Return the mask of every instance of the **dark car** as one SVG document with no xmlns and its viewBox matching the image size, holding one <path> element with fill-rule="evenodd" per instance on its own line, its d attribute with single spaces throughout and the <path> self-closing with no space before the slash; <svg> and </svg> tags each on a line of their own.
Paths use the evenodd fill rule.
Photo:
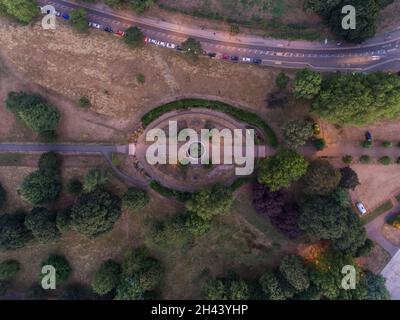
<svg viewBox="0 0 400 320">
<path fill-rule="evenodd" d="M 209 52 L 207 55 L 209 56 L 207 57 L 214 58 L 216 57 L 216 53 L 212 52 Z"/>
<path fill-rule="evenodd" d="M 176 50 L 181 51 L 183 50 L 182 46 L 178 45 L 176 46 Z"/>
<path fill-rule="evenodd" d="M 65 13 L 62 13 L 61 17 L 66 20 L 69 20 L 70 18 L 69 14 Z"/>
<path fill-rule="evenodd" d="M 254 64 L 258 64 L 258 65 L 262 63 L 262 59 L 256 58 L 254 58 L 253 61 Z"/>
<path fill-rule="evenodd" d="M 368 141 L 371 142 L 372 140 L 372 135 L 368 130 L 365 134 L 365 138 L 367 142 Z"/>
<path fill-rule="evenodd" d="M 110 27 L 106 27 L 105 26 L 104 31 L 111 33 L 113 33 L 113 29 Z"/>
<path fill-rule="evenodd" d="M 239 61 L 239 57 L 237 56 L 231 56 L 230 59 L 232 61 Z"/>
</svg>

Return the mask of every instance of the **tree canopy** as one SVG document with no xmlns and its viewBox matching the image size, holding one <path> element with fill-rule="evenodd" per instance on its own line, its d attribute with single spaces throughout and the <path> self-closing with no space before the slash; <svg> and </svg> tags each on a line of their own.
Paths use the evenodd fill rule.
<svg viewBox="0 0 400 320">
<path fill-rule="evenodd" d="M 60 233 L 57 227 L 56 222 L 56 213 L 51 211 L 46 208 L 33 208 L 30 213 L 26 217 L 25 221 L 25 225 L 32 233 L 35 238 L 41 243 L 46 244 L 58 240 L 60 236 Z"/>
<path fill-rule="evenodd" d="M 332 123 L 342 125 L 346 124 L 357 125 L 364 125 L 369 124 L 378 120 L 396 118 L 400 112 L 400 78 L 395 74 L 380 72 L 365 75 L 361 74 L 336 74 L 325 80 L 320 94 L 314 103 L 312 109 L 316 114 Z"/>
<path fill-rule="evenodd" d="M 193 38 L 189 38 L 181 44 L 182 48 L 182 49 L 186 55 L 188 57 L 192 60 L 196 60 L 198 57 L 198 56 L 202 54 L 203 50 L 200 42 L 197 40 Z"/>
<path fill-rule="evenodd" d="M 65 257 L 61 255 L 57 254 L 50 254 L 47 259 L 44 260 L 41 265 L 42 267 L 48 265 L 52 266 L 55 268 L 56 272 L 56 283 L 60 283 L 64 282 L 68 280 L 72 272 L 72 269 L 69 263 Z"/>
<path fill-rule="evenodd" d="M 294 94 L 296 98 L 301 99 L 311 99 L 317 96 L 321 89 L 322 79 L 322 75 L 318 72 L 313 71 L 308 69 L 303 69 L 296 72 L 294 83 Z"/>
<path fill-rule="evenodd" d="M 129 28 L 125 30 L 125 35 L 123 38 L 124 42 L 128 44 L 129 46 L 134 47 L 138 47 L 143 46 L 144 42 L 144 36 L 141 30 L 137 27 L 129 27 Z"/>
<path fill-rule="evenodd" d="M 104 190 L 97 189 L 94 191 L 83 194 L 77 199 L 71 210 L 71 225 L 73 229 L 87 236 L 95 237 L 111 230 L 121 214 L 121 202 L 118 197 Z"/>
<path fill-rule="evenodd" d="M 281 273 L 290 284 L 298 291 L 304 291 L 309 287 L 310 283 L 307 270 L 301 259 L 297 256 L 293 255 L 288 255 L 282 259 L 280 265 L 279 269 Z"/>
<path fill-rule="evenodd" d="M 341 174 L 340 187 L 353 190 L 360 184 L 357 173 L 354 170 L 347 166 L 348 167 L 341 168 L 340 171 Z"/>
<path fill-rule="evenodd" d="M 16 276 L 16 275 L 20 270 L 20 265 L 18 261 L 14 260 L 6 260 L 0 263 L 0 281 L 9 280 L 10 280 Z"/>
<path fill-rule="evenodd" d="M 100 267 L 96 272 L 93 277 L 91 285 L 94 292 L 100 295 L 104 295 L 110 292 L 118 286 L 121 280 L 121 267 L 118 263 L 113 260 L 108 260 L 103 262 Z"/>
<path fill-rule="evenodd" d="M 283 188 L 289 187 L 293 182 L 297 181 L 306 173 L 309 163 L 303 156 L 298 154 L 292 150 L 285 149 L 280 151 L 275 155 L 261 161 L 258 178 L 259 183 L 267 185 L 271 191 L 277 191 Z"/>
<path fill-rule="evenodd" d="M 283 128 L 283 134 L 286 145 L 290 148 L 296 149 L 306 144 L 309 139 L 313 136 L 314 132 L 312 122 L 305 120 L 293 120 L 286 123 Z"/>
<path fill-rule="evenodd" d="M 84 181 L 83 185 L 86 192 L 93 192 L 95 189 L 103 187 L 108 181 L 108 176 L 107 172 L 101 169 L 97 168 L 93 168 L 89 170 L 89 171 L 84 177 Z"/>
<path fill-rule="evenodd" d="M 33 238 L 32 233 L 26 228 L 24 223 L 25 219 L 25 214 L 21 212 L 17 212 L 12 214 L 0 214 L 0 249 L 1 251 L 18 249 L 22 247 Z"/>
<path fill-rule="evenodd" d="M 131 210 L 132 211 L 137 212 L 141 210 L 149 203 L 150 199 L 148 193 L 144 190 L 139 189 L 130 187 L 127 191 L 122 198 L 122 207 L 127 210 Z"/>
<path fill-rule="evenodd" d="M 30 23 L 34 17 L 38 15 L 39 11 L 36 4 L 34 0 L 0 0 L 0 9 L 4 7 L 4 11 L 9 15 L 12 16 L 22 23 Z"/>
<path fill-rule="evenodd" d="M 307 172 L 302 179 L 302 183 L 303 185 L 302 189 L 304 193 L 311 195 L 328 195 L 338 187 L 341 177 L 341 173 L 326 160 L 316 160 L 311 162 L 310 166 L 308 168 Z"/>
<path fill-rule="evenodd" d="M 87 33 L 89 30 L 88 20 L 86 10 L 81 8 L 76 8 L 78 9 L 73 9 L 70 13 L 70 19 L 69 21 L 73 29 L 81 33 Z"/>
</svg>

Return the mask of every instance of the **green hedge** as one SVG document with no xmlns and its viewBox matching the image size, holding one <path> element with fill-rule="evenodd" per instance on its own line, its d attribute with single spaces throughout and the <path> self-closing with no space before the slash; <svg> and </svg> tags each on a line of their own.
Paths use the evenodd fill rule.
<svg viewBox="0 0 400 320">
<path fill-rule="evenodd" d="M 191 193 L 187 192 L 183 192 L 175 190 L 162 186 L 159 182 L 155 181 L 151 181 L 150 186 L 150 187 L 161 195 L 167 198 L 174 198 L 179 201 L 182 202 L 186 202 L 191 197 Z"/>
<path fill-rule="evenodd" d="M 144 126 L 148 126 L 152 122 L 164 114 L 176 110 L 186 110 L 192 108 L 204 108 L 222 112 L 242 121 L 259 128 L 264 132 L 268 144 L 272 147 L 277 147 L 278 143 L 277 138 L 274 132 L 264 120 L 254 113 L 246 111 L 218 101 L 195 99 L 182 99 L 184 100 L 175 101 L 158 107 L 149 112 L 142 117 L 142 122 Z"/>
</svg>

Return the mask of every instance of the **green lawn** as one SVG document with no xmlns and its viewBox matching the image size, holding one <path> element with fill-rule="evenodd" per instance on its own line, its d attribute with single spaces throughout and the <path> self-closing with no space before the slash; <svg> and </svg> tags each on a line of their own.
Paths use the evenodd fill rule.
<svg viewBox="0 0 400 320">
<path fill-rule="evenodd" d="M 362 222 L 364 225 L 372 221 L 379 216 L 384 213 L 392 209 L 393 208 L 393 204 L 391 200 L 388 200 L 379 206 L 371 212 L 366 215 L 366 216 L 362 218 Z"/>
</svg>

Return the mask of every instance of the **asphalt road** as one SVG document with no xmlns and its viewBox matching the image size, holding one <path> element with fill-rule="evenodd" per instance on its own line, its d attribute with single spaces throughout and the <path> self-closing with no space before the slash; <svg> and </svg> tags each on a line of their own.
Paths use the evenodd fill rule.
<svg viewBox="0 0 400 320">
<path fill-rule="evenodd" d="M 0 143 L 0 152 L 4 153 L 5 152 L 15 153 L 46 152 L 53 151 L 55 152 L 68 153 L 128 153 L 128 146 L 99 145 L 95 144 L 35 144 L 13 143 Z"/>
<path fill-rule="evenodd" d="M 400 71 L 400 28 L 390 33 L 386 33 L 357 46 L 349 45 L 337 46 L 335 42 L 331 41 L 327 44 L 320 42 L 294 41 L 267 39 L 259 37 L 239 35 L 233 36 L 228 33 L 206 29 L 198 29 L 144 16 L 139 16 L 123 11 L 117 11 L 94 4 L 57 0 L 50 1 L 46 0 L 38 0 L 39 5 L 52 4 L 58 11 L 67 13 L 76 8 L 81 7 L 87 9 L 89 21 L 98 23 L 103 27 L 108 26 L 112 27 L 114 31 L 123 30 L 133 25 L 140 27 L 146 36 L 154 39 L 171 43 L 179 44 L 189 36 L 194 37 L 201 41 L 204 49 L 208 52 L 217 52 L 217 58 L 223 54 L 236 55 L 240 57 L 261 58 L 262 64 L 283 68 L 297 68 L 308 67 L 322 71 L 368 71 L 385 70 Z"/>
</svg>

